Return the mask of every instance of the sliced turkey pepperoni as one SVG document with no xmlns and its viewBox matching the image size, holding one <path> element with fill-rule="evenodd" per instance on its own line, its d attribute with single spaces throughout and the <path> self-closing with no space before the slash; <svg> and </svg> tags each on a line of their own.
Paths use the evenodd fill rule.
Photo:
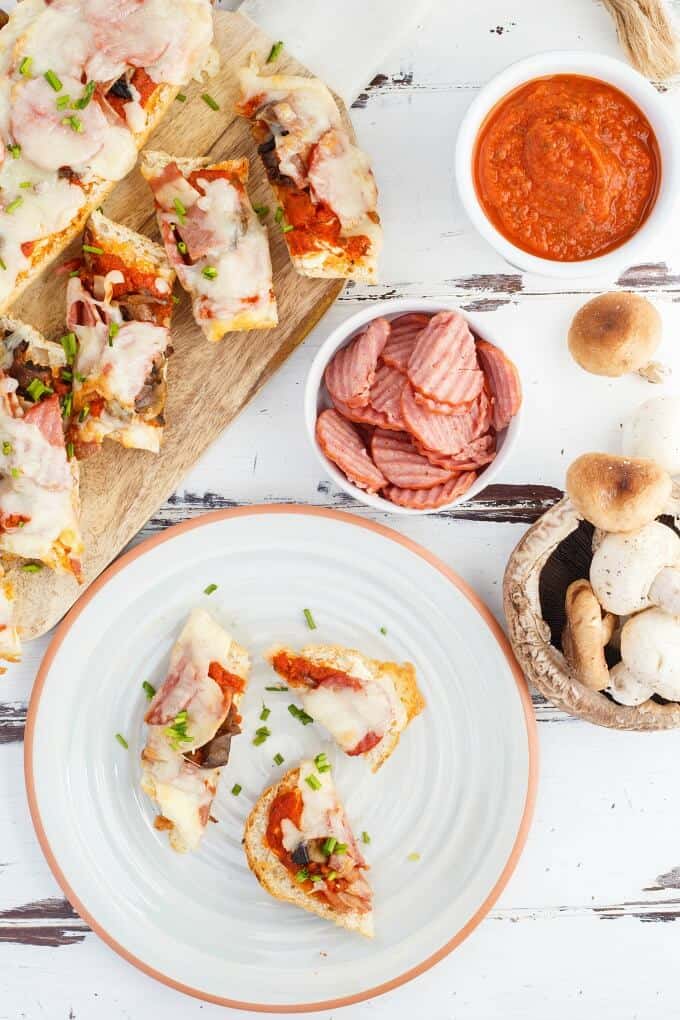
<svg viewBox="0 0 680 1020">
<path fill-rule="evenodd" d="M 382 360 L 388 365 L 405 373 L 407 369 L 410 357 L 414 349 L 419 335 L 430 320 L 431 316 L 421 313 L 409 313 L 391 320 L 391 329 L 389 339 L 382 353 Z"/>
<path fill-rule="evenodd" d="M 12 136 L 21 147 L 22 155 L 43 170 L 55 171 L 64 166 L 72 167 L 86 164 L 98 154 L 103 147 L 109 127 L 105 114 L 97 102 L 90 102 L 85 109 L 78 111 L 79 130 L 75 130 L 64 111 L 57 109 L 54 89 L 41 76 L 15 84 L 10 120 Z M 77 95 L 82 91 L 82 84 L 71 79 L 63 79 L 64 91 Z"/>
<path fill-rule="evenodd" d="M 507 427 L 513 416 L 519 411 L 522 400 L 521 384 L 516 366 L 506 357 L 500 349 L 484 340 L 477 340 L 477 352 L 483 369 L 485 373 L 494 399 L 493 416 L 494 428 L 499 431 Z"/>
<path fill-rule="evenodd" d="M 427 489 L 402 488 L 395 486 L 388 487 L 384 492 L 385 497 L 397 505 L 409 508 L 421 510 L 437 509 L 461 497 L 469 488 L 475 480 L 477 474 L 473 471 L 455 475 L 442 485 Z"/>
<path fill-rule="evenodd" d="M 349 421 L 365 427 L 379 427 L 385 429 L 396 427 L 390 425 L 389 421 L 384 413 L 376 411 L 371 405 L 361 408 L 353 408 L 335 399 L 334 403 L 335 407 L 341 415 Z"/>
<path fill-rule="evenodd" d="M 418 450 L 432 465 L 455 472 L 474 470 L 490 463 L 496 458 L 496 444 L 495 435 L 487 434 L 473 441 L 454 457 L 447 457 L 429 450 L 417 444 Z"/>
<path fill-rule="evenodd" d="M 456 415 L 469 413 L 474 400 L 483 387 L 484 377 L 483 373 L 477 370 L 467 371 L 458 373 L 459 376 L 463 376 L 475 374 L 481 377 L 481 384 L 478 391 L 470 399 L 463 402 L 453 404 L 437 401 L 421 393 L 417 390 L 414 390 L 414 395 L 416 402 L 434 413 Z"/>
<path fill-rule="evenodd" d="M 405 386 L 402 395 L 402 414 L 408 429 L 422 445 L 433 451 L 450 456 L 457 454 L 475 437 L 471 435 L 470 415 L 446 415 L 435 413 L 417 403 L 412 386 Z"/>
<path fill-rule="evenodd" d="M 404 432 L 396 432 L 392 433 L 377 429 L 372 437 L 371 448 L 373 459 L 376 465 L 393 485 L 403 488 L 426 489 L 441 485 L 450 479 L 453 472 L 444 470 L 431 464 L 427 458 L 418 452 L 411 436 Z"/>
<path fill-rule="evenodd" d="M 160 208 L 169 212 L 174 210 L 176 201 L 186 209 L 190 209 L 196 203 L 200 196 L 200 192 L 189 183 L 181 172 L 175 161 L 169 163 L 154 177 L 149 179 L 149 184 L 154 194 L 155 201 Z"/>
<path fill-rule="evenodd" d="M 387 484 L 387 479 L 372 461 L 358 432 L 351 423 L 341 416 L 336 410 L 329 409 L 321 413 L 316 424 L 316 437 L 320 447 L 324 453 L 354 484 L 370 493 L 375 493 Z"/>
<path fill-rule="evenodd" d="M 58 447 L 64 447 L 64 436 L 61 410 L 58 396 L 54 394 L 31 407 L 24 416 L 24 420 L 33 424 L 38 428 L 50 445 Z"/>
<path fill-rule="evenodd" d="M 413 386 L 426 395 L 437 401 L 453 404 L 473 399 L 481 386 L 475 390 L 478 381 L 469 377 L 459 380 L 458 375 L 477 368 L 477 359 L 473 337 L 463 316 L 456 312 L 444 311 L 434 316 L 419 336 L 409 361 L 407 373 Z M 466 395 L 466 384 L 473 389 Z"/>
<path fill-rule="evenodd" d="M 390 325 L 383 317 L 372 321 L 363 333 L 353 339 L 350 344 L 338 351 L 327 367 L 325 374 L 326 386 L 333 400 L 338 400 L 352 407 L 365 407 L 369 401 L 369 391 L 374 380 L 379 358 L 390 334 Z"/>
<path fill-rule="evenodd" d="M 404 428 L 404 423 L 401 411 L 401 397 L 402 391 L 407 382 L 406 376 L 399 371 L 386 365 L 382 365 L 377 368 L 374 381 L 369 394 L 369 405 L 379 413 L 385 415 L 390 426 L 394 428 Z"/>
</svg>

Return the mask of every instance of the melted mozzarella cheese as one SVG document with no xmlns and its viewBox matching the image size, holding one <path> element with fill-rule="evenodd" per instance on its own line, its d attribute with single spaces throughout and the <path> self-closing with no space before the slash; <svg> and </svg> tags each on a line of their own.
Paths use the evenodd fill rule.
<svg viewBox="0 0 680 1020">
<path fill-rule="evenodd" d="M 346 751 L 352 751 L 366 735 L 372 732 L 382 737 L 389 727 L 392 720 L 392 708 L 389 697 L 381 685 L 369 681 L 361 691 L 344 688 L 333 688 L 322 686 L 302 693 L 301 698 L 305 710 L 320 724 L 329 730 L 339 745 Z"/>
<path fill-rule="evenodd" d="M 192 265 L 178 264 L 176 268 L 181 284 L 194 295 L 194 312 L 198 320 L 230 320 L 246 309 L 256 315 L 271 304 L 272 270 L 267 233 L 245 197 L 225 178 L 210 180 L 199 178 L 198 182 L 205 193 L 198 198 L 195 204 L 204 214 L 211 236 L 209 253 Z M 208 279 L 203 273 L 206 266 L 215 268 L 217 276 Z"/>
<path fill-rule="evenodd" d="M 170 664 L 171 671 L 182 659 L 189 659 L 194 665 L 197 672 L 207 674 L 211 662 L 216 661 L 228 669 L 234 640 L 213 618 L 207 611 L 197 608 L 192 610 L 172 650 Z"/>
<path fill-rule="evenodd" d="M 220 773 L 219 769 L 201 769 L 185 761 L 181 753 L 170 750 L 161 727 L 150 727 L 147 744 L 143 756 L 142 789 L 157 802 L 161 815 L 173 823 L 173 846 L 180 851 L 195 850 L 200 844 L 216 789 Z"/>
<path fill-rule="evenodd" d="M 11 418 L 2 416 L 0 420 L 0 449 L 6 448 L 10 450 L 9 454 L 0 453 L 0 471 L 5 473 L 13 471 L 20 472 L 23 478 L 32 480 L 37 485 L 49 489 L 70 489 L 72 482 L 71 470 L 63 447 L 51 444 L 36 425 L 19 418 Z"/>
<path fill-rule="evenodd" d="M 317 771 L 314 762 L 306 760 L 300 764 L 298 786 L 302 796 L 303 806 L 300 824 L 305 840 L 327 837 L 334 834 L 341 842 L 346 830 L 343 811 L 339 803 L 330 771 L 321 773 Z M 320 785 L 318 789 L 311 787 L 307 781 L 313 774 Z"/>
<path fill-rule="evenodd" d="M 343 130 L 332 130 L 323 135 L 315 147 L 308 171 L 309 182 L 317 199 L 326 203 L 337 215 L 343 228 L 355 227 L 367 213 L 375 210 L 377 202 L 377 190 L 368 158 L 359 148 L 352 144 Z"/>
<path fill-rule="evenodd" d="M 30 518 L 22 528 L 4 532 L 0 536 L 0 549 L 8 553 L 30 559 L 39 559 L 55 569 L 63 565 L 54 545 L 61 542 L 76 555 L 83 549 L 79 541 L 77 520 L 72 491 L 64 489 L 44 489 L 27 476 L 18 479 L 4 478 L 0 479 L 0 510 L 7 515 L 19 515 Z"/>
<path fill-rule="evenodd" d="M 108 344 L 108 331 L 105 331 L 106 340 L 100 355 L 100 376 L 104 381 L 108 397 L 117 400 L 124 406 L 131 407 L 143 386 L 157 355 L 166 351 L 169 339 L 169 329 L 146 322 L 131 321 L 122 324 L 112 344 Z"/>
</svg>

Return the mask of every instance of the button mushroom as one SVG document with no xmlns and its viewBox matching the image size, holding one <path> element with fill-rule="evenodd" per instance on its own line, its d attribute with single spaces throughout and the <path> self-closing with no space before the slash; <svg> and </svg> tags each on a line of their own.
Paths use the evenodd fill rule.
<svg viewBox="0 0 680 1020">
<path fill-rule="evenodd" d="M 624 423 L 623 434 L 623 453 L 628 456 L 652 459 L 672 476 L 680 475 L 680 396 L 667 395 L 652 398 L 641 404 L 630 418 Z"/>
<path fill-rule="evenodd" d="M 636 372 L 651 382 L 661 382 L 668 373 L 667 369 L 652 359 L 661 341 L 662 325 L 659 313 L 648 300 L 639 295 L 628 292 L 611 292 L 599 296 L 586 303 L 576 314 L 571 324 L 568 335 L 569 350 L 579 365 L 587 371 L 597 375 L 615 377 Z"/>
<path fill-rule="evenodd" d="M 659 606 L 673 614 L 680 614 L 680 538 L 672 529 L 658 522 L 652 522 L 636 532 L 624 534 L 608 534 L 603 537 L 594 553 L 590 568 L 590 580 L 597 599 L 604 609 L 619 616 L 627 616 L 652 606 Z"/>
<path fill-rule="evenodd" d="M 637 707 L 652 697 L 655 692 L 653 687 L 648 680 L 632 672 L 624 662 L 619 662 L 610 670 L 610 681 L 606 690 L 617 703 L 631 707 Z"/>
<path fill-rule="evenodd" d="M 656 693 L 667 700 L 680 702 L 680 618 L 672 615 L 659 608 L 651 608 L 630 618 L 623 627 L 621 635 L 621 656 L 626 667 L 640 682 L 649 684 Z"/>
<path fill-rule="evenodd" d="M 581 456 L 569 466 L 566 481 L 567 493 L 578 511 L 587 521 L 607 532 L 631 532 L 643 527 L 665 512 L 671 499 L 672 481 L 667 472 L 650 460 L 628 458 L 599 453 L 589 453 Z"/>
<path fill-rule="evenodd" d="M 565 601 L 565 609 L 567 620 L 562 636 L 562 646 L 565 657 L 572 668 L 578 680 L 586 687 L 593 690 L 602 690 L 608 686 L 610 678 L 604 650 L 612 635 L 616 619 L 610 614 L 603 617 L 600 605 L 589 582 L 583 578 L 572 583 L 567 590 Z"/>
</svg>

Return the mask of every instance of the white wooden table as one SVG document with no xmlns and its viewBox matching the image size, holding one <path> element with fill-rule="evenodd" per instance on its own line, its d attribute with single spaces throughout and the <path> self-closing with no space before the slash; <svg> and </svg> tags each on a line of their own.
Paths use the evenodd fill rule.
<svg viewBox="0 0 680 1020">
<path fill-rule="evenodd" d="M 188 477 L 182 490 L 156 515 L 143 534 L 217 506 L 285 500 L 347 508 L 365 514 L 331 486 L 316 463 L 304 433 L 301 405 L 303 380 L 313 354 L 329 329 L 363 302 L 379 297 L 445 297 L 486 314 L 495 331 L 505 337 L 525 381 L 526 413 L 522 442 L 492 501 L 480 501 L 455 516 L 383 520 L 434 550 L 472 584 L 500 618 L 502 573 L 508 555 L 528 522 L 556 497 L 569 459 L 586 449 L 617 449 L 621 416 L 652 393 L 648 384 L 632 379 L 611 382 L 584 375 L 568 358 L 564 336 L 571 314 L 588 295 L 613 283 L 576 284 L 560 294 L 549 281 L 522 276 L 502 261 L 473 233 L 457 202 L 452 171 L 456 130 L 460 117 L 482 82 L 509 62 L 543 48 L 589 48 L 616 55 L 618 50 L 610 20 L 596 0 L 477 0 L 476 4 L 441 0 L 431 19 L 390 62 L 355 107 L 354 120 L 361 143 L 372 154 L 380 186 L 387 241 L 380 286 L 350 288 L 311 336 Z M 356 1020 L 426 1015 L 429 1020 L 671 1018 L 680 1012 L 680 985 L 677 978 L 680 919 L 680 843 L 678 839 L 680 733 L 645 735 L 610 732 L 573 720 L 535 697 L 542 761 L 536 821 L 517 872 L 489 917 L 454 954 L 414 982 L 381 998 L 346 1010 Z M 34 643 L 0 683 L 0 1020 L 162 1018 L 170 1020 L 216 1017 L 223 1011 L 158 985 L 120 960 L 73 914 L 46 866 L 31 827 L 23 786 L 22 736 L 27 697 L 47 640 Z M 674 365 L 680 387 L 680 260 L 678 224 L 673 223 L 644 266 L 632 267 L 618 283 L 645 293 L 658 303 L 666 324 L 665 359 Z M 680 122 L 680 93 L 670 88 L 663 100 L 676 106 Z"/>
</svg>

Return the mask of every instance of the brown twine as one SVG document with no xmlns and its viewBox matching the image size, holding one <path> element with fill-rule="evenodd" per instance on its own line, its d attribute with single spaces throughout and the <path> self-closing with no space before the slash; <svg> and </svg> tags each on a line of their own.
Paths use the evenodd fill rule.
<svg viewBox="0 0 680 1020">
<path fill-rule="evenodd" d="M 619 40 L 634 66 L 648 78 L 662 80 L 680 73 L 680 55 L 674 27 L 663 0 L 603 0 L 605 6 L 611 13 L 616 23 Z"/>
</svg>

